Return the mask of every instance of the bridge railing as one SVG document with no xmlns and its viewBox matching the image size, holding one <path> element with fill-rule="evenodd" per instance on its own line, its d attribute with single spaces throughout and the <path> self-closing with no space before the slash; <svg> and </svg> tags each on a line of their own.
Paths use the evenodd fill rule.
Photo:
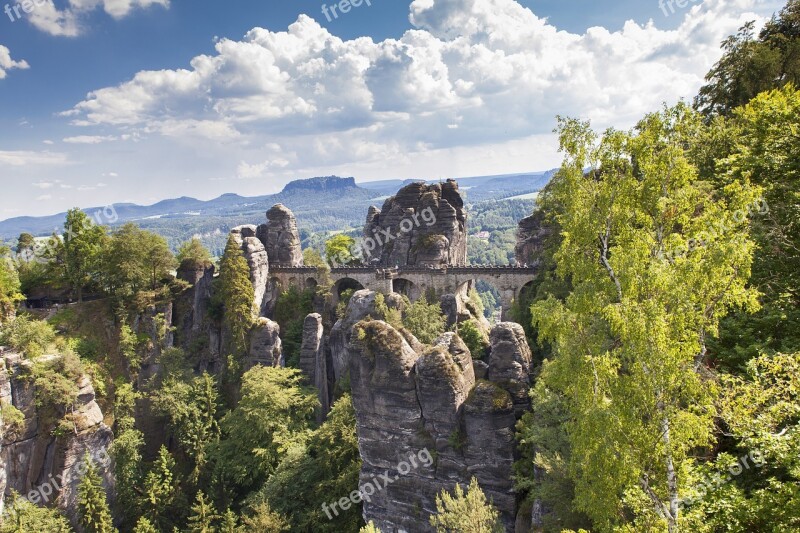
<svg viewBox="0 0 800 533">
<path fill-rule="evenodd" d="M 473 266 L 450 266 L 442 268 L 407 266 L 396 268 L 377 268 L 373 266 L 360 266 L 331 268 L 331 273 L 345 275 L 351 273 L 357 274 L 376 273 L 390 271 L 400 275 L 404 273 L 425 274 L 432 274 L 437 275 L 450 273 L 455 274 L 536 274 L 540 269 L 533 267 L 506 265 L 477 265 Z M 271 267 L 269 272 L 292 274 L 317 274 L 317 267 L 299 266 L 301 267 Z"/>
</svg>

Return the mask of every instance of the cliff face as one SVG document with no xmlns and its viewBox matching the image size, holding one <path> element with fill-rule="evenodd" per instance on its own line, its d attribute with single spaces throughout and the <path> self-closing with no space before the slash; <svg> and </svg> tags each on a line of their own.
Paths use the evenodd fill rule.
<svg viewBox="0 0 800 533">
<path fill-rule="evenodd" d="M 365 245 L 365 262 L 379 266 L 415 266 L 436 267 L 465 265 L 467 258 L 467 240 L 466 229 L 467 215 L 457 184 L 453 179 L 441 184 L 428 185 L 424 183 L 413 183 L 404 187 L 394 196 L 388 199 L 380 210 L 374 207 L 369 210 L 364 231 Z"/>
<path fill-rule="evenodd" d="M 547 239 L 555 233 L 555 228 L 545 220 L 543 211 L 537 210 L 532 215 L 521 220 L 518 225 L 516 246 L 515 251 L 516 260 L 519 265 L 523 265 L 534 266 L 538 265 Z"/>
<path fill-rule="evenodd" d="M 13 434 L 5 436 L 0 453 L 0 504 L 13 490 L 34 503 L 55 506 L 64 511 L 74 524 L 77 517 L 77 488 L 85 468 L 84 459 L 88 454 L 102 476 L 108 494 L 113 494 L 112 490 L 114 482 L 111 462 L 108 452 L 113 436 L 110 428 L 103 423 L 103 415 L 95 399 L 95 391 L 88 376 L 82 376 L 78 382 L 79 392 L 72 419 L 72 430 L 61 436 L 52 436 L 52 427 L 47 427 L 36 406 L 36 389 L 27 376 L 33 363 L 16 352 L 0 352 L 0 401 L 4 404 L 12 405 L 22 412 L 24 419 L 21 429 Z M 52 361 L 60 356 L 45 356 L 42 360 Z"/>
<path fill-rule="evenodd" d="M 384 322 L 368 319 L 355 323 L 348 341 L 348 360 L 360 450 L 363 461 L 360 482 L 362 486 L 387 472 L 392 481 L 364 502 L 364 519 L 373 521 L 383 532 L 414 531 L 432 531 L 427 519 L 435 510 L 435 496 L 442 490 L 452 491 L 456 483 L 467 484 L 474 475 L 486 494 L 499 510 L 507 530 L 513 531 L 518 509 L 511 476 L 515 452 L 514 428 L 529 387 L 530 355 L 521 326 L 511 323 L 501 323 L 492 328 L 487 380 L 476 380 L 470 351 L 456 335 L 447 333 L 426 347 Z M 430 454 L 430 464 L 418 461 L 416 467 L 407 468 L 411 455 L 421 459 L 422 454 Z M 351 321 L 360 313 L 357 305 L 347 311 Z"/>
</svg>

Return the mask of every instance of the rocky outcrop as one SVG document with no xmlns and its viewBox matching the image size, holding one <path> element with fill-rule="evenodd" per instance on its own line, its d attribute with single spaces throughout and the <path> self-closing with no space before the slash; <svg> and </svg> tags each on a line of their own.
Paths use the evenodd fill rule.
<svg viewBox="0 0 800 533">
<path fill-rule="evenodd" d="M 317 389 L 320 404 L 318 422 L 321 422 L 324 417 L 330 410 L 331 405 L 330 390 L 328 376 L 329 352 L 324 332 L 322 316 L 318 313 L 308 314 L 304 322 L 302 341 L 299 362 L 300 369 L 306 377 L 309 383 Z"/>
<path fill-rule="evenodd" d="M 467 237 L 466 232 L 467 214 L 455 180 L 449 180 L 444 183 L 428 185 L 423 182 L 413 183 L 404 187 L 394 196 L 388 199 L 380 210 L 372 206 L 368 213 L 364 231 L 365 246 L 364 250 L 365 262 L 378 266 L 412 266 L 435 267 L 466 265 L 467 256 Z"/>
<path fill-rule="evenodd" d="M 351 338 L 353 325 L 369 316 L 377 317 L 376 301 L 377 293 L 367 290 L 361 290 L 354 293 L 349 301 L 346 312 L 344 317 L 336 322 L 329 333 L 329 346 L 331 358 L 332 381 L 339 381 L 347 374 L 349 367 L 349 343 Z M 393 308 L 398 308 L 401 304 L 401 297 L 396 294 L 383 297 L 386 305 Z"/>
<path fill-rule="evenodd" d="M 263 243 L 269 258 L 269 265 L 275 267 L 295 267 L 303 265 L 303 258 L 300 238 L 294 214 L 282 204 L 277 204 L 266 213 L 267 223 L 260 225 L 257 229 L 257 237 Z"/>
<path fill-rule="evenodd" d="M 282 351 L 282 342 L 280 338 L 280 326 L 275 322 L 267 318 L 261 317 L 256 321 L 251 330 L 250 337 L 250 347 L 248 364 L 249 368 L 258 365 L 272 367 L 283 367 L 285 364 Z"/>
<path fill-rule="evenodd" d="M 103 423 L 103 415 L 96 401 L 94 389 L 88 375 L 81 376 L 77 383 L 79 390 L 74 410 L 69 413 L 70 431 L 54 432 L 54 428 L 45 421 L 36 406 L 36 389 L 29 376 L 33 363 L 14 352 L 4 352 L 0 348 L 0 401 L 5 405 L 12 405 L 20 411 L 24 417 L 22 424 L 16 431 L 5 433 L 0 454 L 0 498 L 8 497 L 12 489 L 34 503 L 60 507 L 75 524 L 77 509 L 77 487 L 86 468 L 84 459 L 88 456 L 100 472 L 108 494 L 113 494 L 114 482 L 111 461 L 108 450 L 113 438 L 110 428 Z M 60 356 L 44 356 L 38 360 L 44 363 L 55 363 Z M 62 418 L 66 413 L 55 413 Z"/>
<path fill-rule="evenodd" d="M 175 329 L 175 345 L 183 348 L 189 356 L 198 361 L 197 371 L 209 371 L 213 373 L 217 371 L 218 358 L 213 357 L 210 347 L 210 337 L 213 326 L 208 315 L 208 311 L 212 295 L 212 283 L 215 269 L 214 265 L 188 265 L 178 269 L 177 278 L 189 284 L 188 288 L 176 298 L 174 303 L 173 322 Z"/>
<path fill-rule="evenodd" d="M 543 210 L 537 210 L 532 215 L 521 220 L 518 225 L 516 246 L 515 247 L 515 256 L 518 265 L 536 266 L 540 264 L 541 257 L 546 241 L 555 233 L 555 228 L 545 220 L 545 215 Z"/>
<path fill-rule="evenodd" d="M 253 225 L 244 225 L 233 229 L 231 233 L 234 238 L 240 245 L 249 267 L 250 271 L 250 277 L 254 290 L 254 309 L 258 310 L 260 317 L 266 314 L 265 296 L 267 292 L 269 279 L 269 257 L 264 245 L 260 239 L 256 237 L 257 228 Z"/>
<path fill-rule="evenodd" d="M 452 491 L 456 483 L 468 484 L 473 475 L 500 512 L 507 531 L 512 531 L 517 517 L 517 496 L 513 490 L 512 467 L 515 457 L 515 425 L 519 415 L 515 407 L 523 405 L 521 395 L 528 395 L 530 356 L 521 326 L 505 323 L 496 326 L 491 333 L 493 353 L 489 355 L 488 366 L 480 372 L 489 379 L 476 380 L 475 367 L 468 349 L 456 334 L 446 333 L 427 348 L 383 321 L 367 319 L 354 324 L 348 343 L 350 379 L 360 448 L 363 464 L 360 479 L 361 486 L 386 473 L 393 481 L 364 502 L 364 519 L 373 521 L 383 532 L 432 531 L 427 519 L 435 510 L 435 496 L 442 490 Z M 351 324 L 355 316 L 364 315 L 364 301 L 369 301 L 369 291 L 360 291 L 362 301 L 348 308 L 345 319 Z M 433 458 L 429 463 L 422 461 L 408 469 L 409 457 L 423 458 L 423 452 Z"/>
<path fill-rule="evenodd" d="M 532 355 L 522 326 L 516 323 L 504 322 L 496 325 L 490 332 L 490 341 L 491 345 L 488 366 L 488 380 L 496 384 L 507 391 L 511 397 L 517 418 L 521 417 L 524 412 L 530 409 L 530 399 L 528 393 L 531 383 L 530 378 L 532 359 Z"/>
</svg>

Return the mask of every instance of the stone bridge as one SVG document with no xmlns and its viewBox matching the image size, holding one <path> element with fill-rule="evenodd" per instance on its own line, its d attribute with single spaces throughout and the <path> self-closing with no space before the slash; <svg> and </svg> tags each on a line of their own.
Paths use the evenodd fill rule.
<svg viewBox="0 0 800 533">
<path fill-rule="evenodd" d="M 503 318 L 505 318 L 522 289 L 534 280 L 539 269 L 532 267 L 498 266 L 467 266 L 463 267 L 430 268 L 424 267 L 403 267 L 379 269 L 368 267 L 333 268 L 330 275 L 334 284 L 332 291 L 335 303 L 344 291 L 350 289 L 368 289 L 386 294 L 393 292 L 406 295 L 413 301 L 432 292 L 439 296 L 446 294 L 467 294 L 477 281 L 481 280 L 492 286 L 499 292 Z M 284 289 L 292 285 L 303 288 L 316 287 L 320 282 L 320 275 L 316 267 L 282 267 L 272 266 L 269 272 L 272 287 Z"/>
</svg>

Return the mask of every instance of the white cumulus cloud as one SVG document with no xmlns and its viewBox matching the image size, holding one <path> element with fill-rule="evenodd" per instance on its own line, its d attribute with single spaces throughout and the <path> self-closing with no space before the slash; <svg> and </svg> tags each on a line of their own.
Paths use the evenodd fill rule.
<svg viewBox="0 0 800 533">
<path fill-rule="evenodd" d="M 311 169 L 359 163 L 404 164 L 413 153 L 471 149 L 475 146 L 493 146 L 492 154 L 504 153 L 498 145 L 551 135 L 555 113 L 592 119 L 597 126 L 629 127 L 643 114 L 697 93 L 706 72 L 720 56 L 719 43 L 748 20 L 763 22 L 774 6 L 755 0 L 706 0 L 686 10 L 682 23 L 674 30 L 660 30 L 653 21 L 643 25 L 630 21 L 616 31 L 594 26 L 581 34 L 564 32 L 513 0 L 413 0 L 408 17 L 414 28 L 399 38 L 375 42 L 369 38 L 341 40 L 304 15 L 282 33 L 255 27 L 240 40 L 219 39 L 214 54 L 196 56 L 186 69 L 143 71 L 121 85 L 97 89 L 66 113 L 79 126 L 113 126 L 138 134 L 235 142 L 244 147 L 261 147 L 278 141 L 288 156 L 257 150 L 248 164 L 239 156 L 230 164 L 239 177 L 256 176 L 285 169 Z"/>
<path fill-rule="evenodd" d="M 3 79 L 7 77 L 7 71 L 13 69 L 28 69 L 30 64 L 23 60 L 16 61 L 11 58 L 10 50 L 6 46 L 0 45 L 0 79 Z"/>
<path fill-rule="evenodd" d="M 31 24 L 38 29 L 51 35 L 58 36 L 74 37 L 82 33 L 81 17 L 98 8 L 102 8 L 107 14 L 116 19 L 122 18 L 130 13 L 133 9 L 150 7 L 152 5 L 169 6 L 169 0 L 69 0 L 68 5 L 63 9 L 59 9 L 52 0 L 35 0 L 34 8 L 28 16 Z"/>
</svg>

